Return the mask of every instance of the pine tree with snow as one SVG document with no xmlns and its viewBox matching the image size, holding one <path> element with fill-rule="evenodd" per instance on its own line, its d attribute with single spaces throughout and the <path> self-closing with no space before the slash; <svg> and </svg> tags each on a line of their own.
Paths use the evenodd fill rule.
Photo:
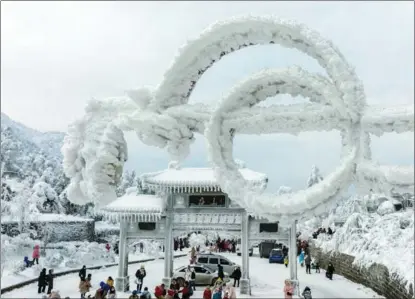
<svg viewBox="0 0 415 299">
<path fill-rule="evenodd" d="M 138 187 L 137 175 L 136 175 L 135 171 L 130 172 L 127 170 L 123 173 L 120 184 L 117 186 L 116 193 L 118 197 L 120 197 L 126 194 L 126 190 L 129 188 L 134 187 Z"/>
<path fill-rule="evenodd" d="M 321 176 L 319 168 L 315 165 L 313 165 L 311 171 L 310 175 L 307 182 L 307 186 L 310 187 L 322 181 L 323 179 L 323 177 Z"/>
<path fill-rule="evenodd" d="M 47 183 L 39 181 L 35 184 L 32 189 L 33 191 L 31 196 L 29 200 L 30 203 L 35 205 L 40 212 L 45 213 L 64 213 L 64 209 L 59 199 L 59 197 L 55 190 Z"/>
</svg>

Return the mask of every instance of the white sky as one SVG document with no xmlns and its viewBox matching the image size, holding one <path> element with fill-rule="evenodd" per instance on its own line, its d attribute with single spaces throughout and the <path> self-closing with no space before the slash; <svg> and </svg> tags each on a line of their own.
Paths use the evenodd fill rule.
<svg viewBox="0 0 415 299">
<path fill-rule="evenodd" d="M 123 95 L 125 90 L 144 85 L 157 85 L 181 46 L 189 39 L 197 37 L 200 31 L 215 21 L 238 15 L 252 14 L 257 15 L 271 14 L 299 21 L 320 32 L 323 36 L 332 40 L 356 69 L 358 76 L 363 80 L 369 103 L 390 105 L 414 102 L 414 2 L 286 2 L 282 1 L 258 2 L 111 2 L 1 2 L 1 109 L 13 119 L 35 129 L 65 131 L 68 124 L 82 115 L 86 102 L 93 97 L 98 99 Z M 276 187 L 281 184 L 302 187 L 313 163 L 318 164 L 324 173 L 332 171 L 338 164 L 340 140 L 338 132 L 302 134 L 298 137 L 279 135 L 262 137 L 252 136 L 237 137 L 235 152 L 251 168 L 268 173 L 271 183 Z M 207 71 L 198 84 L 190 102 L 214 102 L 240 80 L 261 69 L 297 64 L 311 71 L 322 71 L 316 62 L 297 51 L 273 45 L 245 49 L 226 57 Z M 391 134 L 380 139 L 374 137 L 374 157 L 384 164 L 414 164 L 414 134 L 399 135 Z M 142 145 L 133 136 L 128 135 L 130 155 L 128 166 L 140 172 L 157 170 L 167 165 L 167 156 L 164 151 Z M 192 166 L 206 165 L 206 152 L 203 139 L 199 137 L 187 163 Z"/>
</svg>

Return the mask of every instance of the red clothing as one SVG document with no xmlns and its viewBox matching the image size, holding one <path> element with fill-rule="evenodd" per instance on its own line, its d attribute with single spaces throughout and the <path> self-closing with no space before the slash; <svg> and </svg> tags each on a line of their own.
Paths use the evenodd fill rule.
<svg viewBox="0 0 415 299">
<path fill-rule="evenodd" d="M 212 297 L 212 290 L 211 292 L 210 288 L 206 288 L 204 291 L 203 295 L 203 299 L 211 299 Z"/>
<path fill-rule="evenodd" d="M 175 293 L 176 292 L 172 289 L 168 289 L 167 293 L 168 295 L 169 296 L 174 297 Z"/>
<path fill-rule="evenodd" d="M 32 258 L 40 258 L 40 249 L 39 245 L 35 245 L 32 255 Z"/>
<path fill-rule="evenodd" d="M 163 291 L 164 291 L 162 287 L 161 286 L 157 286 L 155 289 L 155 292 L 154 293 L 156 297 L 160 297 L 163 296 Z"/>
<path fill-rule="evenodd" d="M 294 288 L 292 286 L 288 286 L 286 285 L 285 284 L 284 288 L 283 292 L 284 290 L 285 299 L 292 299 Z"/>
<path fill-rule="evenodd" d="M 107 242 L 105 249 L 106 247 L 107 251 L 109 251 L 111 247 L 110 246 Z"/>
<path fill-rule="evenodd" d="M 183 288 L 180 292 L 185 296 L 189 294 L 189 288 L 187 287 L 183 287 Z"/>
</svg>

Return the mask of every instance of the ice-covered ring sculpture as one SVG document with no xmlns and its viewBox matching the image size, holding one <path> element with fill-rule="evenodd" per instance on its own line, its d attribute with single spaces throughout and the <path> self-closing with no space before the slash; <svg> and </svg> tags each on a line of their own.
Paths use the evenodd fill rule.
<svg viewBox="0 0 415 299">
<path fill-rule="evenodd" d="M 216 169 L 222 188 L 252 212 L 272 218 L 292 219 L 310 213 L 320 213 L 331 200 L 354 179 L 359 181 L 364 188 L 368 184 L 386 192 L 392 188 L 413 189 L 413 169 L 394 169 L 400 176 L 399 183 L 388 174 L 389 168 L 381 168 L 370 161 L 370 134 L 380 135 L 386 132 L 405 132 L 414 130 L 413 106 L 388 109 L 367 106 L 362 84 L 339 51 L 329 42 L 303 25 L 270 17 L 241 17 L 217 23 L 202 33 L 199 38 L 188 43 L 180 52 L 159 86 L 155 89 L 143 88 L 129 91 L 127 97 L 101 102 L 93 101 L 88 105 L 85 117 L 70 127 L 63 148 L 65 173 L 72 179 L 67 194 L 71 202 L 80 203 L 93 201 L 99 206 L 115 199 L 114 187 L 120 176 L 128 153 L 122 131 L 135 131 L 140 139 L 147 144 L 167 148 L 174 159 L 183 159 L 187 154 L 195 132 L 204 133 L 207 125 L 206 135 L 209 141 L 209 154 Z M 276 197 L 271 195 L 260 198 L 253 190 L 238 191 L 234 189 L 241 184 L 230 150 L 232 136 L 237 133 L 278 133 L 283 132 L 297 134 L 306 130 L 315 131 L 326 131 L 335 129 L 340 130 L 342 138 L 342 162 L 339 168 L 318 185 L 290 196 Z M 258 73 L 235 87 L 216 109 L 202 104 L 188 105 L 188 100 L 198 80 L 208 68 L 227 54 L 248 46 L 273 43 L 298 49 L 316 59 L 327 72 L 328 77 L 309 73 L 297 67 L 281 70 L 269 70 Z M 310 99 L 310 103 L 303 105 L 260 107 L 253 106 L 268 97 L 284 93 L 295 95 L 300 94 Z"/>
</svg>

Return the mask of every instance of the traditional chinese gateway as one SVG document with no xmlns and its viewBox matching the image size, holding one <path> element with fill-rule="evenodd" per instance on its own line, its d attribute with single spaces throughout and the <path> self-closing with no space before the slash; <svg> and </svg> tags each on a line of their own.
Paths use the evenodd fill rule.
<svg viewBox="0 0 415 299">
<path fill-rule="evenodd" d="M 266 220 L 252 216 L 249 212 L 235 204 L 221 189 L 215 178 L 213 168 L 181 168 L 173 164 L 167 169 L 159 172 L 144 174 L 142 180 L 145 187 L 153 191 L 155 195 L 143 194 L 127 194 L 106 206 L 103 210 L 106 218 L 120 221 L 120 244 L 119 249 L 120 255 L 118 273 L 116 280 L 116 286 L 119 291 L 129 291 L 128 262 L 128 240 L 135 239 L 149 239 L 162 241 L 165 246 L 165 261 L 163 282 L 168 286 L 173 273 L 173 241 L 174 235 L 191 231 L 218 230 L 232 231 L 241 235 L 242 268 L 241 293 L 250 293 L 249 272 L 249 247 L 264 240 L 275 240 L 281 243 L 288 244 L 288 234 L 279 232 L 277 222 L 271 223 Z M 251 187 L 265 190 L 268 180 L 266 175 L 246 168 L 240 168 L 240 172 Z"/>
</svg>

